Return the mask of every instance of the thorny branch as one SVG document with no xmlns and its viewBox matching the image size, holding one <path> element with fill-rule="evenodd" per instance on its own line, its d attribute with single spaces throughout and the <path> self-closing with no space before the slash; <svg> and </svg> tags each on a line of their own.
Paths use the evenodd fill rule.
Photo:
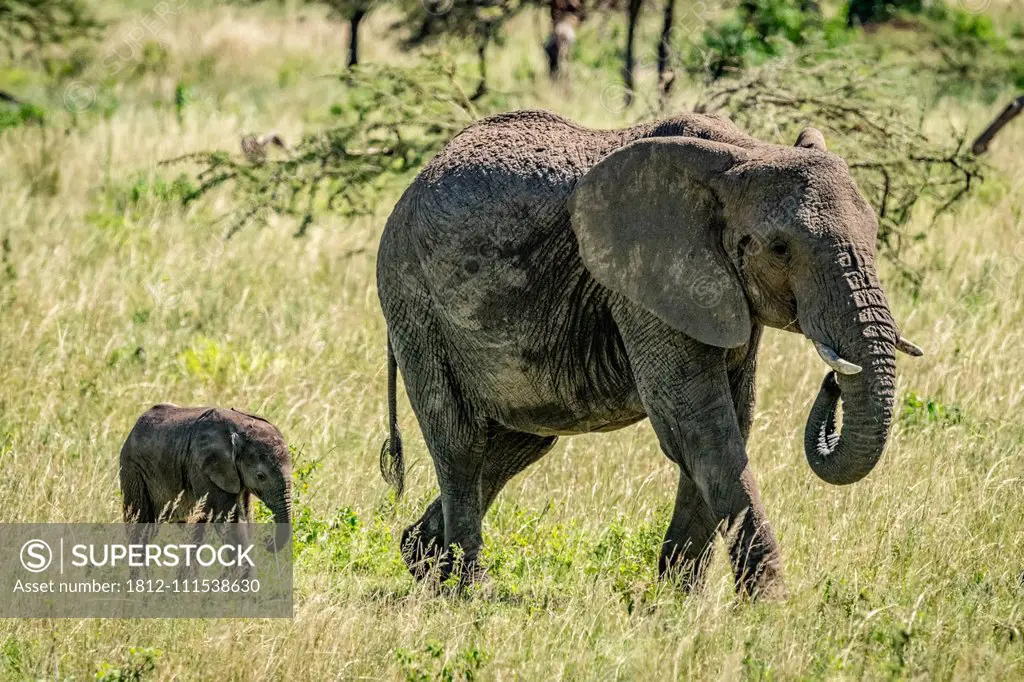
<svg viewBox="0 0 1024 682">
<path fill-rule="evenodd" d="M 1024 110 L 1024 95 L 1020 95 L 1007 106 L 1001 113 L 978 137 L 974 142 L 972 146 L 972 151 L 975 155 L 979 155 L 987 151 L 988 146 L 997 133 Z"/>
<path fill-rule="evenodd" d="M 722 82 L 708 89 L 694 109 L 698 111 L 726 114 L 751 134 L 791 145 L 802 127 L 812 125 L 824 130 L 831 150 L 844 157 L 860 187 L 875 208 L 879 219 L 878 249 L 914 284 L 919 283 L 919 276 L 908 267 L 901 257 L 904 244 L 924 238 L 925 232 L 911 232 L 909 224 L 916 210 L 927 210 L 932 220 L 952 209 L 982 179 L 982 167 L 974 156 L 966 152 L 965 133 L 958 136 L 952 146 L 934 141 L 922 132 L 919 113 L 908 109 L 882 67 L 845 59 L 829 59 L 819 53 L 764 67 L 735 80 Z"/>
<path fill-rule="evenodd" d="M 296 235 L 303 236 L 320 211 L 332 211 L 346 217 L 371 214 L 376 196 L 393 181 L 418 168 L 476 116 L 472 104 L 455 81 L 453 65 L 431 61 L 429 65 L 406 69 L 379 65 L 354 67 L 339 77 L 344 86 L 342 100 L 333 108 L 339 122 L 326 130 L 309 135 L 284 154 L 233 154 L 221 151 L 190 153 L 164 163 L 197 163 L 199 186 L 186 200 L 187 204 L 226 184 L 244 200 L 243 207 L 223 217 L 230 222 L 226 235 L 233 235 L 251 221 L 264 221 L 271 213 L 299 219 Z"/>
</svg>

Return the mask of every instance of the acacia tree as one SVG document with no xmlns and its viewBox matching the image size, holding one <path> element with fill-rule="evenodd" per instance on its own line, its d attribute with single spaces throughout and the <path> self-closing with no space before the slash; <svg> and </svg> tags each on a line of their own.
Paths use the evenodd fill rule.
<svg viewBox="0 0 1024 682">
<path fill-rule="evenodd" d="M 80 0 L 0 0 L 0 45 L 10 61 L 21 59 L 54 45 L 59 45 L 81 38 L 92 38 L 99 34 L 100 25 Z M 23 104 L 13 95 L 0 91 L 0 100 L 17 105 Z"/>
<path fill-rule="evenodd" d="M 80 0 L 0 0 L 0 43 L 5 49 L 9 58 L 13 60 L 50 45 L 64 43 L 77 38 L 94 36 L 100 25 Z"/>
<path fill-rule="evenodd" d="M 477 100 L 488 92 L 487 73 L 487 51 L 491 44 L 500 40 L 505 23 L 529 6 L 540 4 L 540 0 L 422 0 L 406 0 L 404 17 L 395 23 L 394 28 L 408 30 L 411 36 L 404 42 L 407 48 L 431 43 L 444 36 L 467 40 L 475 45 L 478 60 L 479 82 L 471 99 Z"/>
<path fill-rule="evenodd" d="M 858 184 L 874 208 L 879 220 L 878 244 L 880 253 L 891 261 L 912 285 L 920 284 L 920 276 L 904 262 L 905 248 L 928 235 L 909 231 L 914 211 L 923 210 L 933 219 L 955 207 L 980 182 L 984 168 L 969 150 L 965 131 L 950 142 L 937 140 L 922 131 L 920 112 L 905 98 L 905 89 L 898 87 L 903 75 L 879 64 L 866 54 L 859 56 L 848 50 L 840 53 L 813 51 L 747 71 L 738 78 L 717 80 L 703 95 L 694 111 L 724 114 L 755 136 L 791 145 L 798 131 L 808 124 L 823 128 L 830 148 L 845 159 Z"/>
<path fill-rule="evenodd" d="M 459 131 L 480 116 L 455 77 L 454 65 L 438 55 L 414 67 L 396 67 L 384 65 L 358 65 L 339 76 L 341 87 L 335 123 L 327 129 L 311 133 L 281 154 L 247 153 L 244 140 L 242 156 L 225 151 L 209 151 L 186 155 L 166 162 L 198 164 L 197 189 L 183 199 L 186 205 L 219 188 L 229 188 L 238 199 L 237 208 L 223 217 L 229 224 L 225 233 L 230 236 L 248 224 L 276 215 L 298 219 L 297 237 L 303 235 L 319 213 L 331 212 L 349 217 L 371 214 L 381 193 L 392 193 Z"/>
<path fill-rule="evenodd" d="M 320 0 L 329 7 L 331 15 L 348 22 L 349 26 L 349 40 L 347 66 L 351 67 L 359 64 L 359 32 L 362 21 L 378 4 L 378 0 Z"/>
</svg>

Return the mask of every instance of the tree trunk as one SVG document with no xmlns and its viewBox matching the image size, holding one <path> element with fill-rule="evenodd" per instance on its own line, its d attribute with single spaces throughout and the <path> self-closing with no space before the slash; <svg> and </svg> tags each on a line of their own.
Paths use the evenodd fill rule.
<svg viewBox="0 0 1024 682">
<path fill-rule="evenodd" d="M 365 9 L 357 9 L 352 15 L 349 20 L 350 26 L 350 40 L 348 56 L 348 66 L 351 67 L 358 64 L 358 34 L 360 24 L 366 13 Z"/>
<path fill-rule="evenodd" d="M 643 0 L 629 0 L 628 14 L 629 12 L 626 50 L 623 74 L 625 106 L 628 107 L 632 105 L 634 97 L 634 64 L 635 60 L 634 53 L 634 47 L 636 28 Z"/>
<path fill-rule="evenodd" d="M 663 15 L 663 24 L 658 47 L 658 58 L 657 67 L 660 96 L 660 105 L 663 110 L 666 106 L 669 93 L 674 83 L 675 75 L 670 68 L 670 45 L 674 16 L 674 10 L 675 0 L 666 0 Z"/>
<path fill-rule="evenodd" d="M 478 46 L 478 60 L 479 64 L 480 80 L 477 87 L 470 100 L 475 101 L 484 96 L 488 92 L 487 79 L 486 56 L 486 50 L 492 36 L 492 25 L 488 23 L 484 26 L 481 41 Z"/>
<path fill-rule="evenodd" d="M 972 146 L 972 152 L 976 155 L 980 155 L 986 151 L 990 142 L 1001 129 L 1024 110 L 1024 95 L 1022 95 L 1010 103 L 1003 111 L 986 129 L 974 142 Z"/>
</svg>

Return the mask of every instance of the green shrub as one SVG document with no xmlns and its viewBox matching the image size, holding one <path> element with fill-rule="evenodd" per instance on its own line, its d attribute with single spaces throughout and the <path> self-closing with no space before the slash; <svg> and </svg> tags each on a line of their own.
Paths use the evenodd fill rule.
<svg viewBox="0 0 1024 682">
<path fill-rule="evenodd" d="M 396 649 L 395 654 L 406 682 L 471 682 L 478 678 L 479 671 L 488 660 L 488 655 L 477 647 L 473 646 L 450 653 L 446 651 L 444 645 L 436 641 L 430 640 L 422 648 L 415 650 L 404 648 Z"/>
<path fill-rule="evenodd" d="M 137 682 L 148 678 L 155 671 L 156 661 L 161 655 L 162 651 L 158 649 L 137 647 L 131 647 L 126 661 L 119 665 L 103 663 L 95 675 L 96 682 Z"/>
<path fill-rule="evenodd" d="M 44 113 L 40 108 L 30 104 L 23 104 L 17 107 L 7 107 L 0 105 L 0 132 L 6 129 L 21 127 L 27 125 L 43 125 L 45 121 Z"/>
<path fill-rule="evenodd" d="M 715 81 L 731 72 L 736 72 L 786 54 L 794 46 L 798 47 L 817 42 L 825 42 L 831 47 L 846 41 L 846 30 L 840 21 L 826 21 L 814 6 L 795 0 L 749 0 L 740 5 L 736 15 L 706 30 L 700 42 L 691 49 L 687 62 L 690 72 L 703 74 L 707 81 Z"/>
<path fill-rule="evenodd" d="M 96 201 L 106 210 L 116 215 L 135 217 L 141 213 L 181 207 L 196 190 L 196 187 L 188 176 L 182 173 L 172 179 L 156 173 L 144 172 L 135 174 L 124 180 L 109 180 L 96 193 Z"/>
<path fill-rule="evenodd" d="M 900 422 L 905 426 L 921 427 L 929 424 L 933 424 L 945 427 L 960 424 L 963 420 L 962 410 L 954 405 L 945 405 L 935 400 L 919 396 L 916 392 L 911 391 L 904 397 L 904 403 L 899 416 Z"/>
<path fill-rule="evenodd" d="M 847 9 L 847 21 L 850 26 L 871 24 L 889 21 L 898 13 L 904 12 L 909 13 L 920 13 L 924 8 L 922 0 L 850 0 Z"/>
</svg>

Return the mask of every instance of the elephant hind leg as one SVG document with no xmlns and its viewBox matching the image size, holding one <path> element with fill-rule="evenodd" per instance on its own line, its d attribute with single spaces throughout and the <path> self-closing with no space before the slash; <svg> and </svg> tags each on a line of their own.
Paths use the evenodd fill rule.
<svg viewBox="0 0 1024 682">
<path fill-rule="evenodd" d="M 509 430 L 496 425 L 489 430 L 487 448 L 485 453 L 481 484 L 484 503 L 484 513 L 491 506 L 499 493 L 511 479 L 549 452 L 557 441 L 555 436 L 542 436 Z"/>
<path fill-rule="evenodd" d="M 481 499 L 481 519 L 505 485 L 515 476 L 547 453 L 556 442 L 557 437 L 545 437 L 508 430 L 493 424 L 488 430 L 480 481 Z M 445 529 L 442 500 L 439 496 L 428 507 L 420 519 L 403 531 L 401 544 L 403 555 L 412 574 L 418 579 L 423 579 L 444 549 Z"/>
<path fill-rule="evenodd" d="M 419 520 L 405 528 L 402 534 L 400 546 L 403 558 L 410 572 L 418 580 L 422 580 L 428 576 L 442 554 L 444 546 L 444 518 L 441 498 L 437 497 L 427 508 Z"/>
<path fill-rule="evenodd" d="M 472 579 L 476 570 L 476 559 L 482 544 L 481 521 L 483 503 L 480 482 L 487 439 L 486 423 L 475 415 L 473 407 L 455 383 L 456 376 L 442 350 L 435 347 L 406 346 L 399 341 L 395 347 L 396 358 L 405 378 L 409 400 L 419 423 L 434 466 L 440 490 L 442 521 L 439 527 L 435 518 L 436 504 L 424 516 L 431 522 L 422 525 L 418 534 L 414 530 L 403 533 L 403 550 L 407 563 L 414 575 L 427 575 L 432 567 L 423 560 L 437 557 L 440 576 L 443 580 L 457 570 L 463 583 Z M 439 529 L 444 539 L 438 545 Z"/>
</svg>

